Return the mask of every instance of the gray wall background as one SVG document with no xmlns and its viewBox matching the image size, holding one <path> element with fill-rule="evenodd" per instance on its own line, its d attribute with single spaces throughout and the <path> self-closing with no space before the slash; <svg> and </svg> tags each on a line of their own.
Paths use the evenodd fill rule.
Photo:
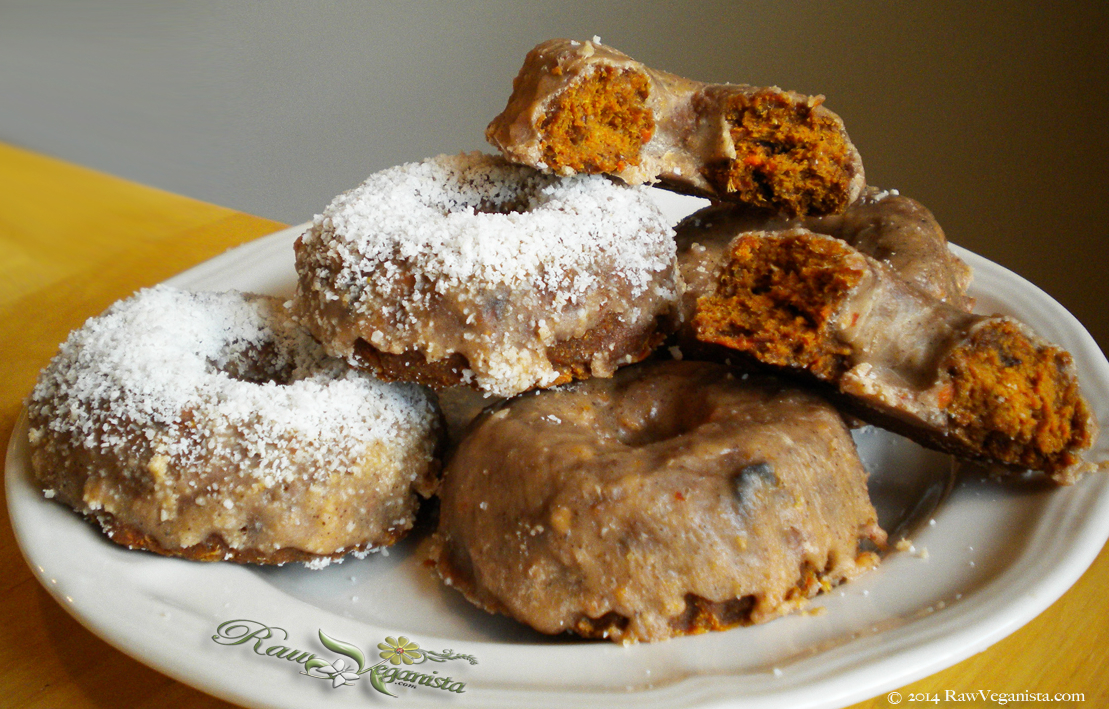
<svg viewBox="0 0 1109 709">
<path fill-rule="evenodd" d="M 945 2 L 903 4 L 767 2 L 589 2 L 558 0 L 537 4 L 490 0 L 479 2 L 224 2 L 40 1 L 0 0 L 0 139 L 164 189 L 294 224 L 309 219 L 337 194 L 379 169 L 443 152 L 484 149 L 483 127 L 503 106 L 526 50 L 549 36 L 595 36 L 651 65 L 703 80 L 772 84 L 809 93 L 824 93 L 860 148 L 871 184 L 897 188 L 931 207 L 952 240 L 999 262 L 1041 286 L 1076 314 L 1109 350 L 1109 280 L 1105 275 L 1109 244 L 1109 91 L 1109 11 L 1101 1 L 1065 5 Z"/>
</svg>

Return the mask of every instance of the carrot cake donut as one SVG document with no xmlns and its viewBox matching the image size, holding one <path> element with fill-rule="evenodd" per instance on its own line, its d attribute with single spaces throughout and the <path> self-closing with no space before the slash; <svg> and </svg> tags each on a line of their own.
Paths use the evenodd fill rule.
<svg viewBox="0 0 1109 709">
<path fill-rule="evenodd" d="M 799 215 L 840 213 L 861 194 L 864 184 L 863 165 L 838 116 L 823 106 L 823 96 L 808 96 L 779 89 L 729 84 L 704 84 L 650 68 L 599 42 L 556 39 L 543 42 L 528 53 L 505 109 L 488 126 L 485 137 L 510 160 L 560 174 L 605 173 L 617 176 L 630 184 L 655 183 L 677 191 Z"/>
<path fill-rule="evenodd" d="M 568 632 L 625 643 L 654 640 L 767 621 L 801 606 L 812 596 L 875 566 L 879 558 L 871 550 L 885 541 L 867 493 L 866 475 L 841 415 L 819 396 L 773 379 L 736 376 L 722 364 L 664 361 L 625 367 L 611 379 L 594 379 L 512 399 L 483 413 L 453 455 L 444 474 L 439 524 L 430 555 L 442 579 L 486 611 L 503 613 L 547 634 Z"/>
<path fill-rule="evenodd" d="M 799 228 L 836 237 L 863 253 L 887 264 L 904 280 L 936 298 L 962 310 L 969 311 L 974 303 L 967 293 L 972 277 L 971 268 L 952 252 L 942 229 L 930 211 L 920 203 L 897 192 L 870 188 L 842 214 L 817 217 L 790 217 L 762 210 L 719 204 L 704 208 L 683 219 L 676 227 L 679 266 L 686 287 L 681 304 L 683 347 L 693 342 L 691 326 L 697 299 L 714 289 L 725 252 L 735 236 L 748 232 L 778 232 Z"/>
<path fill-rule="evenodd" d="M 679 290 L 673 231 L 645 189 L 620 184 L 602 175 L 562 178 L 510 163 L 498 156 L 472 153 L 442 156 L 377 172 L 359 187 L 337 197 L 295 246 L 299 280 L 292 311 L 328 351 L 387 379 L 422 382 L 438 388 L 467 383 L 489 394 L 504 396 L 590 376 L 610 377 L 617 367 L 645 358 L 672 328 Z"/>
<path fill-rule="evenodd" d="M 735 237 L 726 248 L 714 287 L 697 297 L 693 327 L 699 340 L 728 347 L 765 364 L 805 374 L 833 385 L 858 417 L 897 431 L 920 442 L 957 455 L 1019 469 L 1043 470 L 1059 483 L 1072 483 L 1085 467 L 1079 455 L 1093 444 L 1097 423 L 1079 391 L 1075 366 L 1069 353 L 1048 343 L 1013 318 L 973 314 L 943 301 L 902 279 L 890 265 L 864 254 L 840 239 L 797 228 L 778 232 L 749 232 Z"/>
<path fill-rule="evenodd" d="M 118 303 L 71 334 L 39 378 L 28 403 L 32 472 L 46 493 L 93 520 L 118 544 L 191 559 L 263 563 L 301 561 L 317 567 L 351 552 L 359 553 L 396 542 L 411 528 L 420 499 L 432 495 L 437 483 L 438 412 L 429 394 L 416 385 L 385 384 L 330 357 L 291 320 L 278 299 L 235 293 L 195 293 L 157 286 Z"/>
</svg>

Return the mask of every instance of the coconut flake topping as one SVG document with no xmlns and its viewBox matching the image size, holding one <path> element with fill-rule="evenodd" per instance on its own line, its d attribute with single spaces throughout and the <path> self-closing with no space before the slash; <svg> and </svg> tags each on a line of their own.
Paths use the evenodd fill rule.
<svg viewBox="0 0 1109 709">
<path fill-rule="evenodd" d="M 29 402 L 32 417 L 81 446 L 126 457 L 137 455 L 139 444 L 186 467 L 204 455 L 243 465 L 242 473 L 269 486 L 305 472 L 317 478 L 351 469 L 372 446 L 409 446 L 428 435 L 436 415 L 426 393 L 417 386 L 384 383 L 347 368 L 344 362 L 326 356 L 319 345 L 289 319 L 276 299 L 232 293 L 189 293 L 160 285 L 119 302 L 72 333 L 38 381 Z"/>
<path fill-rule="evenodd" d="M 625 323 L 648 321 L 676 297 L 674 232 L 645 187 L 630 187 L 603 176 L 558 177 L 478 152 L 437 157 L 384 170 L 334 200 L 301 239 L 297 264 L 300 275 L 296 311 L 332 352 L 350 358 L 356 336 L 387 352 L 419 351 L 432 362 L 456 352 L 466 356 L 479 387 L 506 396 L 558 377 L 543 353 L 552 343 L 582 336 L 610 313 Z M 334 324 L 336 308 L 355 324 L 353 334 Z"/>
</svg>

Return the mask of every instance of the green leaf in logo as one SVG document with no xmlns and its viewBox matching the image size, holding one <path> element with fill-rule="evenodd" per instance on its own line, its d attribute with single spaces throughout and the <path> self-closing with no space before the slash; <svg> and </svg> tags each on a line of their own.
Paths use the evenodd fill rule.
<svg viewBox="0 0 1109 709">
<path fill-rule="evenodd" d="M 381 674 L 384 669 L 382 665 L 376 665 L 371 669 L 370 676 L 370 681 L 373 688 L 381 693 L 394 697 L 396 696 L 387 690 Z"/>
<path fill-rule="evenodd" d="M 347 656 L 351 658 L 357 663 L 358 669 L 358 673 L 362 673 L 365 668 L 365 657 L 362 651 L 354 645 L 331 638 L 325 634 L 322 630 L 319 630 L 319 637 L 322 643 L 329 649 L 333 651 Z"/>
<path fill-rule="evenodd" d="M 320 658 L 316 657 L 308 660 L 305 664 L 304 669 L 305 674 L 311 674 L 312 670 L 321 667 L 331 664 Z"/>
</svg>

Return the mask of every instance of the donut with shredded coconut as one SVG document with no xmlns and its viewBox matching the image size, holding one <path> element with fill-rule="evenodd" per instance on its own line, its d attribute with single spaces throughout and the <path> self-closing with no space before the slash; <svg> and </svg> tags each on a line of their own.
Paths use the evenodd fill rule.
<svg viewBox="0 0 1109 709">
<path fill-rule="evenodd" d="M 163 286 L 138 292 L 73 332 L 40 376 L 28 402 L 32 472 L 48 497 L 58 499 L 94 521 L 117 543 L 170 556 L 251 563 L 303 562 L 317 568 L 350 553 L 362 554 L 398 541 L 412 527 L 419 500 L 430 496 L 437 486 L 439 413 L 430 393 L 418 386 L 381 382 L 331 357 L 291 319 L 280 299 L 236 293 L 187 292 Z"/>
<path fill-rule="evenodd" d="M 673 324 L 679 290 L 673 231 L 645 188 L 624 185 L 604 176 L 556 177 L 483 153 L 440 156 L 378 172 L 360 186 L 337 197 L 296 243 L 297 289 L 292 312 L 330 352 L 385 379 L 420 382 L 440 389 L 464 383 L 502 397 L 592 376 L 610 377 L 617 367 L 644 359 L 661 341 Z"/>
</svg>

